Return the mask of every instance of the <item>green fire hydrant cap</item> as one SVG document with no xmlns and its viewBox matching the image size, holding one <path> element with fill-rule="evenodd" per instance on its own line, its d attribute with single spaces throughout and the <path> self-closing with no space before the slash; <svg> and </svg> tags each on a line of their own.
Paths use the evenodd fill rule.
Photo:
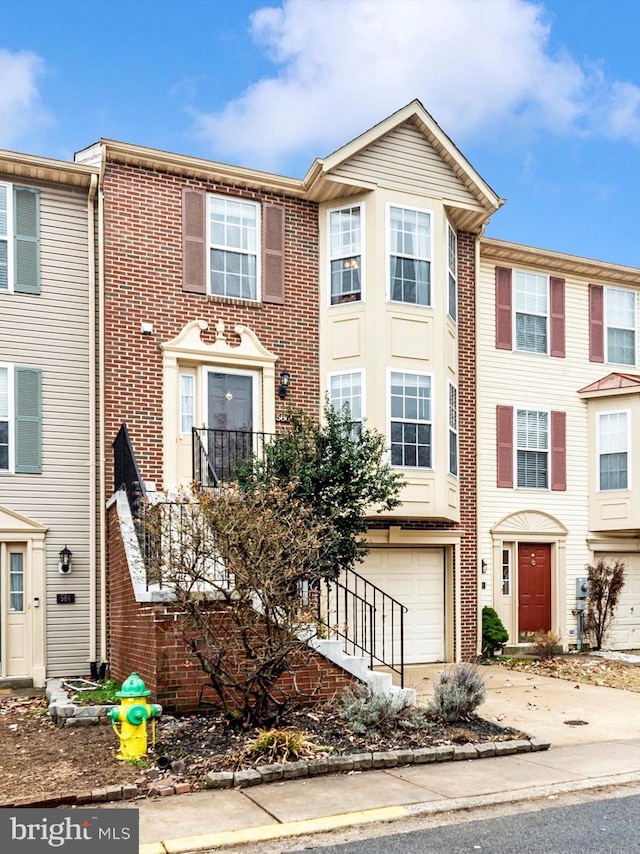
<svg viewBox="0 0 640 854">
<path fill-rule="evenodd" d="M 116 698 L 135 698 L 149 696 L 152 692 L 146 688 L 145 684 L 141 678 L 134 672 L 123 682 L 121 691 L 116 692 Z"/>
</svg>

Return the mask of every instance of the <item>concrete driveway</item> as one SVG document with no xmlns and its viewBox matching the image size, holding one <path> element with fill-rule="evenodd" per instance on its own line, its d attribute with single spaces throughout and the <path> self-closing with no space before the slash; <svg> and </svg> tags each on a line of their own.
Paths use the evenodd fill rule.
<svg viewBox="0 0 640 854">
<path fill-rule="evenodd" d="M 480 666 L 487 690 L 487 700 L 478 708 L 478 714 L 487 719 L 522 730 L 526 733 L 550 741 L 553 746 L 566 746 L 640 738 L 640 693 L 579 683 L 512 670 L 497 666 Z M 410 665 L 405 670 L 405 684 L 416 689 L 419 702 L 426 705 L 430 698 L 432 681 L 445 666 L 441 664 L 427 665 Z"/>
</svg>

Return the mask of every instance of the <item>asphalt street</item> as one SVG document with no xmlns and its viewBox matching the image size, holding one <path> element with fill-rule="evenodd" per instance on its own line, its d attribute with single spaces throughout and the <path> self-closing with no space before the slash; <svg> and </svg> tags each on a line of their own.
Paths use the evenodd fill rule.
<svg viewBox="0 0 640 854">
<path fill-rule="evenodd" d="M 346 844 L 324 846 L 320 845 L 294 849 L 300 854 L 311 850 L 327 854 L 425 854 L 521 854 L 624 854 L 640 851 L 640 794 L 597 801 L 578 805 L 551 807 L 538 812 L 532 812 L 398 834 L 393 833 Z"/>
</svg>

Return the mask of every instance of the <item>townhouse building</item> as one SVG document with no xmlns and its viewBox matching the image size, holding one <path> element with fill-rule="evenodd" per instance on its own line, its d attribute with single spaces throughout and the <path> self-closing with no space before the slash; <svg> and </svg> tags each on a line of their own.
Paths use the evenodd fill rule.
<svg viewBox="0 0 640 854">
<path fill-rule="evenodd" d="M 106 655 L 100 632 L 99 524 L 101 515 L 97 485 L 96 332 L 95 199 L 98 172 L 93 167 L 0 151 L 0 685 L 44 685 L 47 676 L 72 676 L 90 673 Z"/>
<path fill-rule="evenodd" d="M 391 463 L 405 474 L 401 509 L 383 518 L 370 518 L 370 553 L 358 571 L 365 596 L 383 593 L 404 610 L 405 663 L 475 657 L 478 637 L 476 523 L 475 290 L 478 235 L 501 202 L 419 103 L 415 101 L 326 158 L 315 161 L 300 180 L 104 139 L 75 156 L 78 162 L 100 167 L 99 203 L 103 318 L 100 351 L 106 484 L 115 465 L 114 489 L 121 487 L 122 468 L 110 448 L 125 425 L 139 491 L 158 498 L 192 485 L 208 488 L 232 478 L 236 459 L 257 452 L 286 421 L 289 404 L 320 416 L 325 394 L 337 409 L 348 403 L 353 418 L 381 431 L 389 442 Z M 130 632 L 131 617 L 114 586 L 109 617 L 112 667 Z M 388 649 L 399 643 L 398 627 L 380 607 L 378 631 Z M 143 583 L 137 602 L 154 598 Z"/>
<path fill-rule="evenodd" d="M 557 633 L 566 647 L 582 647 L 585 642 L 581 623 L 586 565 L 601 558 L 625 560 L 627 578 L 609 642 L 615 648 L 637 648 L 640 641 L 638 615 L 640 585 L 638 492 L 636 488 L 638 395 L 638 300 L 640 292 L 640 270 L 483 237 L 480 246 L 480 273 L 478 285 L 478 329 L 479 517 L 478 524 L 482 603 L 497 608 L 513 643 L 527 644 L 539 629 Z"/>
</svg>

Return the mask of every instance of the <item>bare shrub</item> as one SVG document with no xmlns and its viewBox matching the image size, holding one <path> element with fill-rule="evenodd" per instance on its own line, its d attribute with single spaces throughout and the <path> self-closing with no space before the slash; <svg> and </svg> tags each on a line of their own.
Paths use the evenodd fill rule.
<svg viewBox="0 0 640 854">
<path fill-rule="evenodd" d="M 625 572 L 626 564 L 622 560 L 606 561 L 600 558 L 595 565 L 586 565 L 589 587 L 586 607 L 584 628 L 596 650 L 600 650 L 611 626 L 625 580 Z"/>
<path fill-rule="evenodd" d="M 560 635 L 552 631 L 540 631 L 535 634 L 532 647 L 536 657 L 543 660 L 550 660 L 556 655 L 558 651 L 562 649 L 562 639 Z"/>
</svg>

